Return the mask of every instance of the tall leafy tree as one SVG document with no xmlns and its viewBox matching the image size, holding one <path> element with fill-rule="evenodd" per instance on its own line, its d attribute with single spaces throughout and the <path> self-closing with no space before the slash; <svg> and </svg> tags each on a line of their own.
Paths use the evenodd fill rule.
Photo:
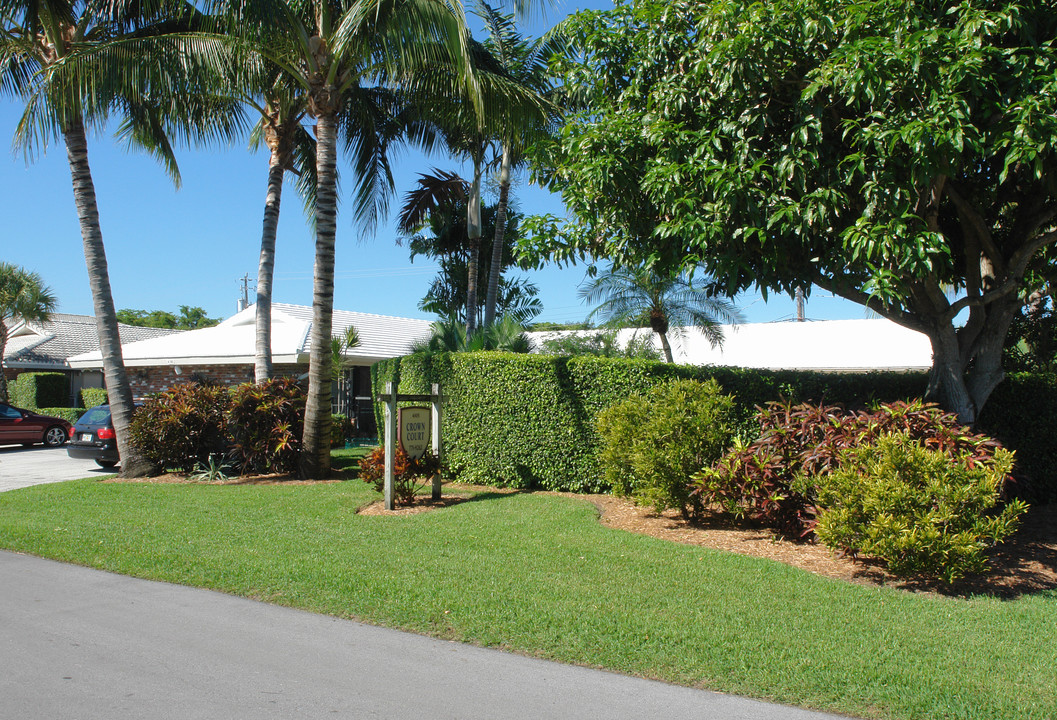
<svg viewBox="0 0 1057 720">
<path fill-rule="evenodd" d="M 7 381 L 3 369 L 3 362 L 10 329 L 9 325 L 17 319 L 32 322 L 46 322 L 56 308 L 57 300 L 38 274 L 5 262 L 0 262 L 0 401 L 7 402 L 9 398 Z"/>
<path fill-rule="evenodd" d="M 792 294 L 797 286 L 818 286 L 929 337 L 934 351 L 928 395 L 971 424 L 1003 377 L 1002 348 L 1011 322 L 1020 307 L 1053 277 L 1057 230 L 1057 14 L 1052 3 L 1022 0 L 1000 3 L 966 0 L 956 3 L 830 0 L 779 0 L 765 4 L 736 0 L 702 2 L 638 0 L 605 13 L 582 14 L 569 24 L 581 53 L 570 57 L 562 76 L 588 99 L 588 108 L 571 120 L 539 160 L 577 218 L 574 223 L 538 222 L 543 252 L 559 257 L 606 256 L 628 265 L 648 263 L 673 267 L 705 261 L 721 289 L 731 293 L 753 286 Z"/>
<path fill-rule="evenodd" d="M 214 125 L 215 104 L 186 91 L 193 83 L 186 60 L 190 42 L 172 33 L 188 28 L 197 16 L 191 4 L 169 0 L 95 2 L 91 0 L 0 0 L 0 16 L 4 24 L 0 40 L 0 91 L 24 99 L 27 108 L 17 129 L 16 143 L 29 150 L 45 149 L 49 140 L 61 139 L 66 147 L 98 329 L 104 371 L 124 476 L 142 475 L 150 469 L 130 444 L 127 431 L 133 408 L 132 394 L 124 367 L 95 192 L 88 159 L 86 128 L 103 126 L 113 115 L 121 118 L 119 134 L 158 157 L 177 181 L 177 170 L 166 130 L 184 132 L 210 125 L 220 134 L 226 130 L 223 122 Z M 181 127 L 173 124 L 177 120 L 187 122 Z M 198 48 L 207 52 L 208 42 Z"/>
<path fill-rule="evenodd" d="M 638 269 L 616 268 L 598 275 L 580 291 L 580 296 L 588 302 L 599 304 L 588 317 L 597 316 L 608 325 L 615 327 L 648 327 L 658 335 L 666 362 L 673 364 L 674 360 L 668 336 L 671 331 L 682 332 L 683 327 L 695 327 L 703 333 L 713 347 L 721 345 L 724 340 L 720 321 L 739 322 L 741 318 L 736 308 L 728 301 L 708 295 L 703 288 L 703 282 L 696 286 L 686 274 L 664 274 L 652 269 Z"/>
</svg>

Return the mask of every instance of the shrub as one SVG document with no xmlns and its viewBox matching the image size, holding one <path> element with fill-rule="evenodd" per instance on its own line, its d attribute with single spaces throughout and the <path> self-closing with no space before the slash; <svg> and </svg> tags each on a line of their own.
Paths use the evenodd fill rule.
<svg viewBox="0 0 1057 720">
<path fill-rule="evenodd" d="M 80 391 L 81 406 L 86 409 L 108 403 L 108 394 L 106 388 L 82 388 Z"/>
<path fill-rule="evenodd" d="M 854 555 L 862 554 L 882 559 L 893 573 L 900 575 L 928 574 L 938 576 L 951 583 L 959 577 L 986 569 L 985 549 L 1013 532 L 1026 506 L 1021 500 L 1012 501 L 996 514 L 989 514 L 999 501 L 1004 483 L 1012 467 L 1013 454 L 999 447 L 988 460 L 982 462 L 967 451 L 953 456 L 947 451 L 922 447 L 918 439 L 904 431 L 884 435 L 844 452 L 839 470 L 817 476 L 814 481 L 820 508 L 815 529 L 821 543 Z"/>
<path fill-rule="evenodd" d="M 401 447 L 397 447 L 394 456 L 394 503 L 402 505 L 409 505 L 413 503 L 418 492 L 441 471 L 439 459 L 428 451 L 416 460 L 412 460 Z M 378 447 L 361 459 L 359 477 L 366 482 L 374 485 L 375 489 L 380 492 L 384 492 L 385 447 Z"/>
<path fill-rule="evenodd" d="M 846 451 L 887 434 L 903 432 L 924 447 L 973 463 L 989 462 L 1000 445 L 989 437 L 972 433 L 958 422 L 954 415 L 940 411 L 936 406 L 917 401 L 884 404 L 874 411 L 849 412 L 838 406 L 772 403 L 757 414 L 761 434 L 754 442 L 737 446 L 714 465 L 701 471 L 693 480 L 693 491 L 702 506 L 716 505 L 726 512 L 758 521 L 777 530 L 790 539 L 810 539 L 817 513 L 812 479 L 838 469 Z"/>
<path fill-rule="evenodd" d="M 691 507 L 697 501 L 690 493 L 689 478 L 703 467 L 715 461 L 729 444 L 733 433 L 729 420 L 734 399 L 724 394 L 716 381 L 675 380 L 653 388 L 646 397 L 636 397 L 609 407 L 598 415 L 597 425 L 602 441 L 600 457 L 603 470 L 615 493 L 632 497 L 637 503 L 652 505 L 658 512 L 670 508 L 677 508 L 686 516 L 693 514 Z"/>
<path fill-rule="evenodd" d="M 30 372 L 20 374 L 11 386 L 9 392 L 11 403 L 16 406 L 35 411 L 41 408 L 68 407 L 69 391 L 69 380 L 63 373 Z"/>
<path fill-rule="evenodd" d="M 130 428 L 130 438 L 146 458 L 160 468 L 182 472 L 190 472 L 200 464 L 206 464 L 212 454 L 224 454 L 227 450 L 226 429 L 226 413 L 228 394 L 227 388 L 186 383 L 148 397 L 133 417 Z"/>
<path fill-rule="evenodd" d="M 231 391 L 229 405 L 226 412 L 227 426 L 232 446 L 232 455 L 241 474 L 283 472 L 291 472 L 297 469 L 300 458 L 305 409 L 305 393 L 293 378 L 279 377 L 261 384 L 245 383 Z"/>
<path fill-rule="evenodd" d="M 575 492 L 603 492 L 609 490 L 599 466 L 600 439 L 593 421 L 600 410 L 672 379 L 716 380 L 735 400 L 731 420 L 739 434 L 750 440 L 759 433 L 754 407 L 780 397 L 818 401 L 829 396 L 864 405 L 870 399 L 894 400 L 922 394 L 928 380 L 924 373 L 841 374 L 672 365 L 664 362 L 588 357 L 561 357 L 490 352 L 408 356 L 379 362 L 371 370 L 375 396 L 383 392 L 386 381 L 395 381 L 402 393 L 429 393 L 431 383 L 440 383 L 444 394 L 443 437 L 446 467 L 466 482 L 521 488 L 538 488 Z M 383 427 L 382 403 L 375 403 L 375 416 L 380 435 Z"/>
<path fill-rule="evenodd" d="M 344 447 L 345 440 L 352 437 L 354 433 L 354 425 L 352 419 L 345 415 L 341 414 L 333 414 L 331 426 L 331 447 Z"/>
<path fill-rule="evenodd" d="M 34 411 L 40 414 L 61 418 L 66 420 L 74 425 L 84 412 L 84 409 L 71 408 L 65 407 L 53 407 L 51 408 L 40 408 Z"/>
</svg>

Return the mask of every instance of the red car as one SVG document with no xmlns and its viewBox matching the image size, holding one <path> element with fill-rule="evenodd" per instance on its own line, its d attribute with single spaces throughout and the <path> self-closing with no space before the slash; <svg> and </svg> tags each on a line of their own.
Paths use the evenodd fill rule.
<svg viewBox="0 0 1057 720">
<path fill-rule="evenodd" d="M 69 437 L 72 430 L 71 423 L 61 418 L 41 415 L 32 411 L 18 408 L 0 402 L 0 445 L 22 444 L 27 447 L 40 442 L 49 447 L 57 447 L 63 445 Z"/>
</svg>

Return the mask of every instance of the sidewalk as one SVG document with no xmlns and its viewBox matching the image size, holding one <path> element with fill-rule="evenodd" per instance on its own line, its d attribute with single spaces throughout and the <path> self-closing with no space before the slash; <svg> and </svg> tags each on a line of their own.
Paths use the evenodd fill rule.
<svg viewBox="0 0 1057 720">
<path fill-rule="evenodd" d="M 345 718 L 488 720 L 554 719 L 641 720 L 647 719 L 816 720 L 838 717 L 448 642 L 266 604 L 213 592 L 142 580 L 0 551 L 0 719 L 151 720 Z"/>
</svg>

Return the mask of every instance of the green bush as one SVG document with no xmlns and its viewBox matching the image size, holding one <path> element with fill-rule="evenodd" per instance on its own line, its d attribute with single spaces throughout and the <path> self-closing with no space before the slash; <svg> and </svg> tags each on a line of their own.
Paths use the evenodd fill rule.
<svg viewBox="0 0 1057 720">
<path fill-rule="evenodd" d="M 597 493 L 608 489 L 597 462 L 600 441 L 592 420 L 600 410 L 672 378 L 714 379 L 736 400 L 731 414 L 738 435 L 747 444 L 759 437 L 756 409 L 781 398 L 790 403 L 839 403 L 855 409 L 923 396 L 928 385 L 926 372 L 833 373 L 801 371 L 774 371 L 720 367 L 675 366 L 660 362 L 603 358 L 505 354 L 495 352 L 429 356 L 414 355 L 382 361 L 371 369 L 375 395 L 384 391 L 385 381 L 395 380 L 403 393 L 428 393 L 431 383 L 441 383 L 444 394 L 444 450 L 453 470 L 467 481 L 503 486 Z M 1031 475 L 1019 484 L 1035 492 L 1027 497 L 1057 499 L 1057 435 L 1049 429 L 1057 424 L 1057 380 L 1052 376 L 1012 375 L 996 389 L 976 428 L 1017 451 L 1017 469 Z M 379 435 L 383 428 L 382 403 L 374 404 Z"/>
<path fill-rule="evenodd" d="M 67 376 L 61 373 L 31 372 L 20 374 L 9 388 L 9 396 L 12 404 L 19 407 L 36 411 L 40 408 L 68 407 L 69 389 L 69 381 Z"/>
<path fill-rule="evenodd" d="M 344 447 L 345 440 L 351 438 L 354 433 L 354 427 L 352 419 L 345 415 L 341 414 L 333 414 L 331 425 L 331 447 Z"/>
<path fill-rule="evenodd" d="M 968 457 L 954 458 L 944 452 L 922 448 L 917 440 L 903 432 L 880 436 L 873 442 L 847 450 L 838 470 L 813 478 L 820 507 L 815 530 L 820 541 L 832 549 L 879 558 L 897 575 L 936 575 L 949 582 L 967 574 L 980 572 L 987 567 L 984 549 L 1013 533 L 1026 506 L 1020 499 L 1010 502 L 998 513 L 991 512 L 998 504 L 1003 484 L 1012 467 L 1013 455 L 1000 447 L 989 462 L 970 462 Z"/>
<path fill-rule="evenodd" d="M 105 404 L 109 401 L 106 388 L 82 388 L 80 391 L 80 396 L 82 407 L 86 409 Z"/>
<path fill-rule="evenodd" d="M 693 514 L 690 506 L 697 501 L 690 493 L 690 476 L 717 460 L 729 444 L 733 434 L 730 421 L 733 399 L 725 395 L 715 379 L 703 383 L 692 380 L 675 380 L 656 386 L 644 397 L 634 397 L 607 408 L 598 415 L 597 426 L 602 441 L 600 459 L 605 478 L 617 494 L 631 497 L 639 504 L 652 505 L 657 512 L 671 508 L 679 509 L 685 517 Z"/>
<path fill-rule="evenodd" d="M 34 411 L 40 414 L 45 415 L 62 418 L 74 425 L 83 413 L 85 409 L 62 407 L 53 407 L 51 408 L 40 408 Z"/>
<path fill-rule="evenodd" d="M 950 457 L 990 463 L 999 444 L 987 436 L 975 434 L 959 423 L 953 414 L 942 412 L 934 405 L 916 401 L 883 404 L 873 411 L 849 411 L 839 406 L 773 403 L 758 412 L 759 436 L 753 443 L 740 443 L 713 466 L 702 470 L 693 480 L 694 492 L 703 506 L 715 506 L 738 517 L 748 517 L 777 530 L 789 539 L 811 539 L 816 506 L 813 478 L 837 470 L 846 451 L 885 434 L 904 432 L 924 447 L 944 452 Z"/>
<path fill-rule="evenodd" d="M 1015 495 L 1040 504 L 1057 502 L 1057 435 L 1053 430 L 1057 425 L 1057 373 L 1012 373 L 996 388 L 984 409 L 976 425 L 977 430 L 995 437 L 1016 453 L 1015 477 L 1017 482 L 1013 489 Z"/>
<path fill-rule="evenodd" d="M 802 401 L 838 398 L 861 406 L 876 399 L 889 400 L 922 395 L 927 381 L 925 373 L 836 374 L 683 366 L 651 361 L 589 357 L 563 357 L 482 352 L 424 356 L 414 355 L 382 361 L 371 369 L 375 395 L 384 392 L 385 381 L 396 381 L 401 393 L 428 393 L 431 383 L 440 383 L 443 393 L 443 437 L 446 465 L 463 481 L 492 485 L 580 492 L 602 492 L 609 489 L 599 465 L 600 440 L 594 422 L 598 411 L 671 379 L 716 380 L 734 399 L 730 420 L 738 434 L 751 441 L 760 430 L 754 421 L 755 407 L 782 397 Z M 381 402 L 374 405 L 380 436 L 384 427 Z"/>
<path fill-rule="evenodd" d="M 226 427 L 231 448 L 232 460 L 241 474 L 291 472 L 297 469 L 300 459 L 306 399 L 305 394 L 294 378 L 280 376 L 261 384 L 245 383 L 231 390 L 225 407 Z"/>
<path fill-rule="evenodd" d="M 130 427 L 130 439 L 148 460 L 163 470 L 190 472 L 200 465 L 206 465 L 212 455 L 225 453 L 228 448 L 226 429 L 226 413 L 228 402 L 228 389 L 221 387 L 186 383 L 173 386 L 168 390 L 148 397 L 134 415 Z"/>
</svg>

